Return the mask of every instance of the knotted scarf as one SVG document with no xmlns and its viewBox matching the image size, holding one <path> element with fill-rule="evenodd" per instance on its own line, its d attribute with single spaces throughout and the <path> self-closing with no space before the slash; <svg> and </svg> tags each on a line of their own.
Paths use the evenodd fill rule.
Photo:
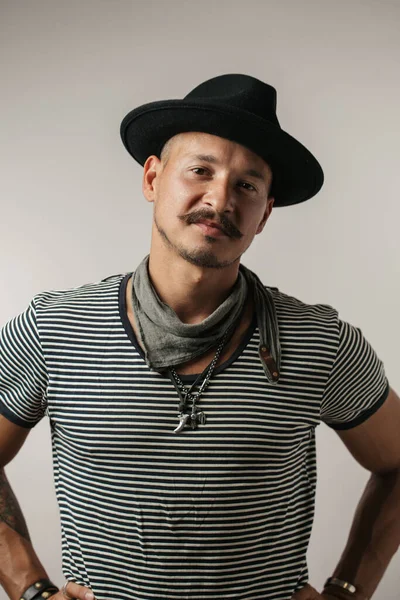
<svg viewBox="0 0 400 600">
<path fill-rule="evenodd" d="M 132 294 L 133 310 L 138 328 L 140 340 L 145 353 L 145 361 L 151 369 L 161 372 L 199 357 L 218 344 L 229 329 L 233 330 L 242 315 L 249 291 L 253 296 L 260 337 L 259 353 L 262 347 L 268 347 L 275 362 L 279 374 L 280 367 L 280 348 L 277 316 L 271 291 L 263 285 L 258 276 L 244 265 L 240 265 L 237 279 L 230 294 L 215 311 L 200 323 L 192 324 L 183 323 L 172 309 L 160 299 L 151 281 L 148 269 L 149 255 L 147 255 L 139 265 L 133 274 Z M 271 383 L 276 383 L 264 361 L 261 361 L 266 375 Z"/>
</svg>

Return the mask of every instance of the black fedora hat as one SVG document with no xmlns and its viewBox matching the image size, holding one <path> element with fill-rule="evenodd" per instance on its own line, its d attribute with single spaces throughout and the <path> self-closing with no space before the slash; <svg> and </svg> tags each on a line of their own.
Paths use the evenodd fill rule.
<svg viewBox="0 0 400 600">
<path fill-rule="evenodd" d="M 251 76 L 242 74 L 225 74 L 205 81 L 196 87 L 183 98 L 151 102 L 140 106 L 128 113 L 122 121 L 120 131 L 122 140 L 127 150 L 138 163 L 143 165 L 150 154 L 160 156 L 161 150 L 166 141 L 178 133 L 193 131 L 203 132 L 226 138 L 245 146 L 264 159 L 271 167 L 273 174 L 273 188 L 272 192 L 275 197 L 275 206 L 285 206 L 300 203 L 314 196 L 322 187 L 324 178 L 322 168 L 310 151 L 281 128 L 276 115 L 276 90 L 271 86 Z"/>
</svg>

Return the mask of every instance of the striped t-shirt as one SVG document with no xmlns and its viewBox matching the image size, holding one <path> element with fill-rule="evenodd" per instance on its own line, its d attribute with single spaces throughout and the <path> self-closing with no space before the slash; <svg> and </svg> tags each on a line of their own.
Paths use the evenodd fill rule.
<svg viewBox="0 0 400 600">
<path fill-rule="evenodd" d="M 99 600 L 287 600 L 308 581 L 306 554 L 313 520 L 316 477 L 315 427 L 322 421 L 337 429 L 351 428 L 365 420 L 382 404 L 390 391 L 382 363 L 359 329 L 339 319 L 336 309 L 324 304 L 309 305 L 272 287 L 281 344 L 281 376 L 278 384 L 269 384 L 258 356 L 259 333 L 254 320 L 233 356 L 215 371 L 199 406 L 207 416 L 207 424 L 175 434 L 179 397 L 170 379 L 148 368 L 128 319 L 125 296 L 129 272 L 68 290 L 43 292 L 35 296 L 27 310 L 3 326 L 0 341 L 0 396 L 2 414 L 16 424 L 31 428 L 46 414 L 50 419 L 56 492 L 61 516 L 63 571 L 66 578 L 91 587 Z M 185 384 L 194 381 L 194 376 L 181 376 Z"/>
</svg>

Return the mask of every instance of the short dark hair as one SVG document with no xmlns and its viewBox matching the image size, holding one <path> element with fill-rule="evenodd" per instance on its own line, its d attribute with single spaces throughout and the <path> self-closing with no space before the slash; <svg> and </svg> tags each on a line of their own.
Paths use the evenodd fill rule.
<svg viewBox="0 0 400 600">
<path fill-rule="evenodd" d="M 168 162 L 173 141 L 176 136 L 174 136 L 170 138 L 161 146 L 161 149 L 159 153 L 159 157 L 161 161 L 165 164 Z"/>
</svg>

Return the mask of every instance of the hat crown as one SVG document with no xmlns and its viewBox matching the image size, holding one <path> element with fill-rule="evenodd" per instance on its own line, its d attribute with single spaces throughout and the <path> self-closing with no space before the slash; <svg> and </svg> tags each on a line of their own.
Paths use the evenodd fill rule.
<svg viewBox="0 0 400 600">
<path fill-rule="evenodd" d="M 195 100 L 200 98 L 204 101 L 231 107 L 237 109 L 245 110 L 273 123 L 279 127 L 279 122 L 276 115 L 277 97 L 276 89 L 270 85 L 265 83 L 258 79 L 248 75 L 240 74 L 225 74 L 210 79 L 200 84 L 185 96 L 185 99 Z"/>
<path fill-rule="evenodd" d="M 129 112 L 124 118 L 120 126 L 121 137 L 126 148 L 131 155 L 139 164 L 144 165 L 147 158 L 152 155 L 159 157 L 167 140 L 180 133 L 187 132 L 203 132 L 233 141 L 251 150 L 269 164 L 273 173 L 271 193 L 275 198 L 275 206 L 285 206 L 302 202 L 314 196 L 322 186 L 324 178 L 322 169 L 315 157 L 299 142 L 281 128 L 276 115 L 277 93 L 274 87 L 250 75 L 229 73 L 214 77 L 200 84 L 189 92 L 183 99 L 161 100 L 144 104 Z"/>
</svg>

